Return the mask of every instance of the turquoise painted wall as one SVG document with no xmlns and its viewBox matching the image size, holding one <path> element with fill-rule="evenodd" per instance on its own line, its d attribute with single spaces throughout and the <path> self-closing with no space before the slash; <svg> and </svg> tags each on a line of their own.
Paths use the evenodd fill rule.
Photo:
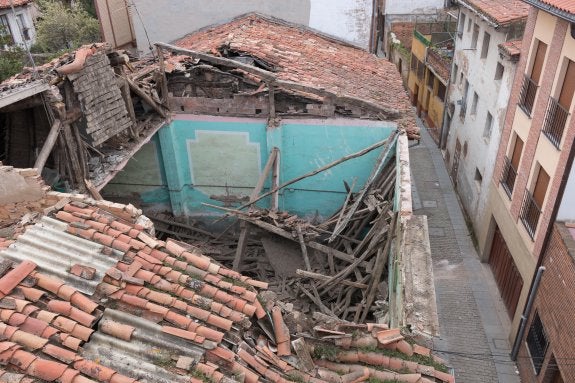
<svg viewBox="0 0 575 383">
<path fill-rule="evenodd" d="M 159 147 L 159 141 L 158 136 L 154 136 L 148 143 L 143 145 L 141 149 L 132 157 L 125 167 L 102 191 L 103 196 L 107 198 L 124 202 L 130 202 L 146 209 L 161 211 L 171 209 L 169 192 L 164 169 L 163 161 Z"/>
<path fill-rule="evenodd" d="M 183 115 L 177 115 L 174 121 L 160 130 L 158 134 L 169 197 L 174 214 L 191 216 L 204 215 L 219 215 L 220 212 L 202 205 L 203 202 L 225 205 L 209 197 L 246 200 L 254 187 L 273 147 L 278 147 L 280 151 L 280 184 L 386 138 L 396 128 L 393 123 L 340 119 L 314 120 L 284 120 L 280 126 L 269 129 L 265 120 Z M 333 214 L 342 204 L 346 195 L 343 180 L 351 184 L 355 178 L 357 191 L 368 177 L 379 154 L 377 150 L 360 158 L 354 159 L 317 175 L 294 184 L 280 192 L 280 208 L 308 218 L 317 217 L 321 220 Z M 269 200 L 263 199 L 259 205 L 263 207 L 269 206 Z M 227 204 L 236 207 L 240 202 Z"/>
</svg>

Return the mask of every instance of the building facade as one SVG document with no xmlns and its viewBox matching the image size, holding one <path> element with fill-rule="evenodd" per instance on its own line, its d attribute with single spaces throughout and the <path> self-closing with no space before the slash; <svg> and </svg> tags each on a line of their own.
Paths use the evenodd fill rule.
<svg viewBox="0 0 575 383">
<path fill-rule="evenodd" d="M 511 5 L 515 13 L 511 15 L 504 9 L 506 6 L 495 0 L 486 1 L 464 0 L 459 2 L 460 6 L 451 81 L 448 94 L 448 107 L 442 133 L 441 147 L 446 149 L 446 161 L 453 181 L 467 215 L 475 229 L 480 224 L 483 210 L 487 200 L 489 182 L 482 182 L 491 178 L 499 144 L 504 119 L 514 77 L 516 64 L 519 57 L 523 29 L 528 13 L 528 6 L 520 0 L 513 0 Z"/>
<path fill-rule="evenodd" d="M 575 6 L 571 3 L 551 0 L 541 1 L 529 0 L 530 9 L 522 45 L 522 53 L 516 72 L 494 171 L 489 186 L 489 193 L 482 224 L 477 232 L 479 246 L 484 260 L 489 262 L 512 321 L 512 330 L 509 337 L 514 338 L 521 319 L 521 313 L 529 295 L 532 278 L 552 225 L 559 203 L 560 191 L 563 187 L 573 155 L 573 143 L 575 136 L 575 121 L 572 117 L 575 85 Z M 573 201 L 575 194 L 571 188 L 565 188 L 564 201 Z"/>
<path fill-rule="evenodd" d="M 21 47 L 30 46 L 34 44 L 36 34 L 33 22 L 33 5 L 31 0 L 13 0 L 12 3 L 8 0 L 0 0 L 0 36 L 2 37 L 0 45 L 0 50 L 5 49 L 9 46 L 16 45 Z M 12 4 L 14 8 L 12 10 Z"/>
<path fill-rule="evenodd" d="M 246 13 L 256 12 L 275 17 L 291 22 L 308 26 L 322 32 L 339 38 L 365 49 L 370 49 L 373 42 L 376 25 L 376 10 L 379 2 L 371 0 L 293 0 L 288 2 L 275 0 L 271 1 L 257 0 L 238 1 L 214 0 L 207 7 L 202 1 L 178 0 L 163 1 L 151 0 L 141 0 L 136 3 L 125 0 L 94 0 L 101 25 L 101 32 L 104 39 L 115 47 L 136 47 L 139 52 L 148 52 L 150 45 L 156 42 L 172 42 L 184 34 L 193 32 L 204 27 L 228 21 L 233 18 Z"/>
<path fill-rule="evenodd" d="M 428 23 L 417 24 L 413 34 L 411 49 L 410 69 L 407 84 L 412 103 L 416 108 L 418 116 L 423 119 L 432 137 L 438 142 L 440 129 L 442 125 L 445 105 L 447 85 L 449 81 L 454 44 L 453 39 L 456 24 L 448 15 L 445 20 Z"/>
</svg>

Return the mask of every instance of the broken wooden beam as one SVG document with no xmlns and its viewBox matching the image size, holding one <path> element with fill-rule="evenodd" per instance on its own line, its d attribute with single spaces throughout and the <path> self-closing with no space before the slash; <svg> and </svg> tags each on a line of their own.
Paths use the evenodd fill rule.
<svg viewBox="0 0 575 383">
<path fill-rule="evenodd" d="M 37 170 L 40 175 L 50 154 L 53 148 L 57 141 L 62 125 L 61 121 L 59 119 L 55 119 L 53 124 L 41 150 L 35 162 L 34 166 Z"/>
<path fill-rule="evenodd" d="M 126 78 L 128 84 L 130 88 L 135 94 L 141 98 L 153 109 L 158 113 L 161 117 L 166 118 L 166 114 L 160 105 L 141 89 L 134 82 L 128 78 Z"/>
<path fill-rule="evenodd" d="M 330 279 L 330 277 L 322 274 L 312 272 L 299 269 L 296 270 L 296 275 L 299 276 L 314 279 L 321 281 L 326 281 Z M 344 279 L 341 283 L 344 285 L 350 286 L 361 289 L 367 289 L 369 285 L 362 283 L 356 282 Z"/>
</svg>

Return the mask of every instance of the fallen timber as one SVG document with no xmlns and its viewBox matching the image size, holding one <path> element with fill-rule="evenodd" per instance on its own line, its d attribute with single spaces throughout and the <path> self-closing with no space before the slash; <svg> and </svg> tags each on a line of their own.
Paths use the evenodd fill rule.
<svg viewBox="0 0 575 383">
<path fill-rule="evenodd" d="M 396 171 L 391 148 L 397 138 L 393 134 L 381 146 L 381 152 L 373 171 L 365 184 L 358 193 L 346 184 L 346 197 L 341 209 L 322 223 L 316 225 L 295 215 L 273 209 L 260 209 L 253 204 L 258 200 L 298 181 L 288 181 L 257 197 L 252 193 L 249 202 L 235 209 L 208 204 L 204 205 L 221 211 L 238 219 L 243 234 L 245 226 L 251 228 L 250 239 L 257 242 L 257 234 L 277 236 L 291 241 L 300 252 L 301 266 L 290 276 L 275 276 L 273 267 L 267 266 L 261 252 L 256 256 L 250 255 L 242 256 L 235 266 L 244 273 L 253 273 L 259 278 L 269 281 L 271 287 L 283 301 L 289 301 L 299 309 L 321 312 L 325 315 L 347 321 L 360 322 L 384 318 L 387 312 L 387 293 L 386 274 L 389 253 L 393 250 L 397 227 L 397 213 L 393 211 L 394 204 Z M 318 169 L 296 179 L 300 180 L 311 174 L 316 174 L 323 170 Z M 232 258 L 237 261 L 237 257 L 228 256 L 220 260 L 227 263 Z M 259 184 L 269 175 L 269 170 L 261 177 Z M 339 160 L 323 167 L 324 170 L 335 163 L 343 162 Z M 241 210 L 247 206 L 250 210 Z"/>
</svg>

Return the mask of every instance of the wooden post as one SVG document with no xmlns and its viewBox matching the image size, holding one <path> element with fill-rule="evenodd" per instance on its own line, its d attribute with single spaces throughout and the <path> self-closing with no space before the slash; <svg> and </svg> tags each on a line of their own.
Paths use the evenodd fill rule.
<svg viewBox="0 0 575 383">
<path fill-rule="evenodd" d="M 250 229 L 250 224 L 245 221 L 241 221 L 240 226 L 241 231 L 239 237 L 234 260 L 232 266 L 233 270 L 239 271 L 244 255 L 247 246 L 247 242 Z M 255 200 L 263 188 L 265 182 L 278 155 L 279 151 L 278 149 L 274 147 L 271 152 L 263 171 L 259 178 L 257 183 L 250 196 L 250 201 Z"/>
<path fill-rule="evenodd" d="M 156 48 L 158 56 L 160 73 L 162 79 L 161 83 L 161 87 L 162 99 L 164 106 L 168 107 L 168 92 L 167 79 L 165 69 L 164 57 L 163 52 L 160 46 L 156 45 Z"/>
<path fill-rule="evenodd" d="M 274 119 L 276 118 L 275 97 L 275 87 L 273 83 L 274 82 L 268 82 L 269 104 L 269 117 L 270 119 Z"/>
<path fill-rule="evenodd" d="M 273 165 L 272 179 L 272 183 L 271 188 L 276 191 L 271 195 L 271 203 L 270 210 L 274 211 L 279 209 L 279 188 L 280 166 L 280 155 L 279 150 L 278 152 Z"/>
<path fill-rule="evenodd" d="M 296 225 L 296 232 L 297 232 L 300 245 L 302 252 L 303 257 L 306 268 L 306 270 L 311 272 L 311 267 L 308 255 L 306 244 L 302 233 L 301 226 L 300 224 Z"/>
<path fill-rule="evenodd" d="M 40 175 L 50 154 L 54 146 L 57 141 L 62 125 L 60 119 L 55 119 L 55 120 L 52 126 L 44 144 L 35 162 L 34 166 L 38 171 Z"/>
</svg>

